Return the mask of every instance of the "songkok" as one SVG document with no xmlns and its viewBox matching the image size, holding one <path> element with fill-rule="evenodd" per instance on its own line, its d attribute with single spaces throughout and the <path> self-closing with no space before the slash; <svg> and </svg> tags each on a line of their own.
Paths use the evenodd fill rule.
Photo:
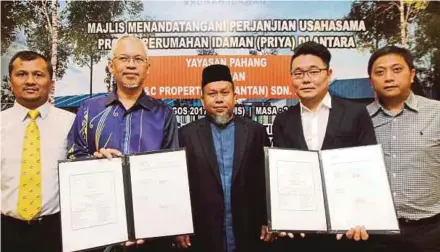
<svg viewBox="0 0 440 252">
<path fill-rule="evenodd" d="M 227 65 L 216 64 L 215 65 L 211 65 L 203 69 L 202 76 L 202 88 L 206 85 L 212 82 L 221 81 L 227 81 L 233 83 L 231 74 L 230 70 Z"/>
</svg>

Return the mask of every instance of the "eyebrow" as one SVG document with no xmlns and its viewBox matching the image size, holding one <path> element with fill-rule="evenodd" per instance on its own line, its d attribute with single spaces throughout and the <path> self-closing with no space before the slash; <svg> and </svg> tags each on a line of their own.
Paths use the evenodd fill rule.
<svg viewBox="0 0 440 252">
<path fill-rule="evenodd" d="M 16 73 L 41 73 L 45 74 L 45 72 L 40 70 L 35 70 L 31 71 L 23 69 L 20 69 L 16 70 Z"/>
<path fill-rule="evenodd" d="M 401 66 L 403 67 L 404 65 L 400 63 L 396 63 L 390 66 L 392 69 L 392 67 Z M 383 68 L 387 68 L 384 66 L 380 65 L 376 67 L 373 69 Z"/>
<path fill-rule="evenodd" d="M 312 65 L 307 68 L 309 69 L 316 68 L 320 68 L 320 67 L 316 65 Z M 293 71 L 299 70 L 303 70 L 305 68 L 298 67 L 296 68 L 294 68 Z"/>
<path fill-rule="evenodd" d="M 228 91 L 232 90 L 232 89 L 225 87 L 226 88 L 218 89 L 211 89 L 207 91 L 209 92 L 219 92 Z"/>
<path fill-rule="evenodd" d="M 121 54 L 116 56 L 117 57 L 121 56 L 134 57 L 142 57 L 146 58 L 146 56 L 143 56 L 139 54 L 133 55 L 133 56 L 125 54 Z"/>
</svg>

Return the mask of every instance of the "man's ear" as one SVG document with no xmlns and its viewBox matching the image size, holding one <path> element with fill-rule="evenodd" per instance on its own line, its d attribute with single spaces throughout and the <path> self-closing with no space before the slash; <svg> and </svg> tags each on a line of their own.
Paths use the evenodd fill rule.
<svg viewBox="0 0 440 252">
<path fill-rule="evenodd" d="M 114 68 L 113 61 L 109 61 L 107 65 L 108 67 L 108 69 L 111 75 L 114 75 Z"/>
<path fill-rule="evenodd" d="M 416 75 L 416 71 L 414 67 L 413 69 L 410 70 L 411 84 L 415 83 L 414 82 L 414 79 Z"/>
</svg>

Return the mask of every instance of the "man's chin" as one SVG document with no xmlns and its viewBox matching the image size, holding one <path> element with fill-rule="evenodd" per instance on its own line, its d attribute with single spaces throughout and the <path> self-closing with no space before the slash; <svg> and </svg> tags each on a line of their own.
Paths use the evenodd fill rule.
<svg viewBox="0 0 440 252">
<path fill-rule="evenodd" d="M 138 88 L 140 85 L 140 83 L 132 83 L 124 82 L 123 85 L 124 88 L 133 89 Z"/>
<path fill-rule="evenodd" d="M 232 117 L 233 116 L 228 114 L 224 114 L 222 115 L 218 115 L 212 116 L 212 117 L 216 123 L 217 124 L 221 125 L 225 125 L 229 123 L 230 120 L 231 122 Z"/>
<path fill-rule="evenodd" d="M 21 99 L 27 102 L 34 102 L 40 100 L 41 97 L 39 96 L 25 96 L 21 97 Z"/>
</svg>

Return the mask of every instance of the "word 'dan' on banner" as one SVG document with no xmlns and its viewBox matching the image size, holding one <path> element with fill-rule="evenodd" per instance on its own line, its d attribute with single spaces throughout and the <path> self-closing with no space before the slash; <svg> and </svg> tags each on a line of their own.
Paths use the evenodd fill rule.
<svg viewBox="0 0 440 252">
<path fill-rule="evenodd" d="M 219 55 L 213 56 L 209 55 L 205 56 L 150 56 L 148 60 L 150 64 L 150 72 L 144 83 L 146 93 L 156 98 L 175 99 L 199 99 L 202 93 L 201 84 L 202 69 L 213 64 L 221 64 L 229 66 L 235 86 L 237 98 L 272 98 L 277 99 L 296 98 L 291 83 L 290 72 L 290 56 L 286 55 L 264 55 L 260 56 L 254 55 L 221 56 Z"/>
</svg>

